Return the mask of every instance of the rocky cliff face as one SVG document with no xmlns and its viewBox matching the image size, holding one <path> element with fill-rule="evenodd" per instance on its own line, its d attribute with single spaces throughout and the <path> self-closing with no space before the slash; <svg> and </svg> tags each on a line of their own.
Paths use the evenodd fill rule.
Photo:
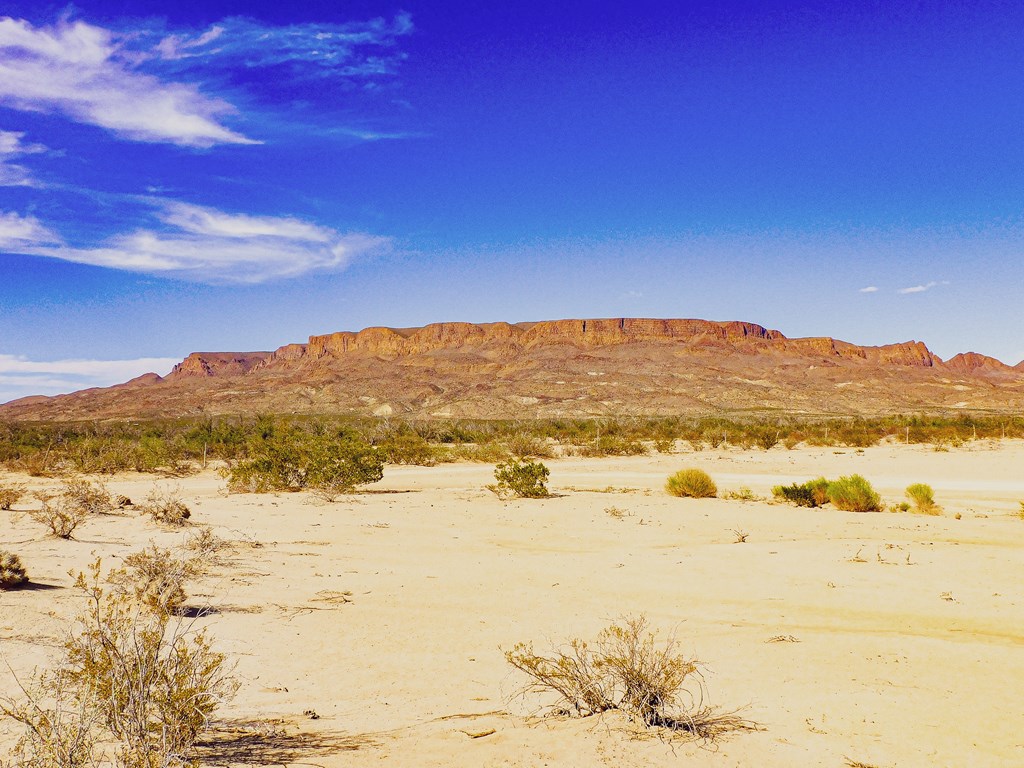
<svg viewBox="0 0 1024 768">
<path fill-rule="evenodd" d="M 192 377 L 231 376 L 247 373 L 259 364 L 265 361 L 271 357 L 271 353 L 265 352 L 231 353 L 212 353 L 196 352 L 189 355 L 180 363 L 173 368 L 165 379 L 170 380 Z"/>
<path fill-rule="evenodd" d="M 192 353 L 164 379 L 151 374 L 120 386 L 49 398 L 28 398 L 0 407 L 0 418 L 78 419 L 267 412 L 386 414 L 415 418 L 448 417 L 486 418 L 763 411 L 815 414 L 869 414 L 930 410 L 1020 411 L 1024 406 L 1024 365 L 1012 368 L 985 356 L 967 353 L 944 362 L 917 340 L 869 348 L 825 337 L 792 339 L 754 323 L 677 319 L 606 318 L 508 324 L 435 323 L 421 328 L 376 328 L 311 336 L 307 343 L 288 344 L 271 353 Z"/>
</svg>

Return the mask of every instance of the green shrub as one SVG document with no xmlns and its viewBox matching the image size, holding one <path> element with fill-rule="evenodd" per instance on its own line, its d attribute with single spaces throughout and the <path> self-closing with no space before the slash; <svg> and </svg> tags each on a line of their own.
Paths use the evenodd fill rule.
<svg viewBox="0 0 1024 768">
<path fill-rule="evenodd" d="M 228 488 L 234 492 L 296 491 L 306 488 L 329 488 L 336 492 L 351 492 L 356 486 L 379 481 L 383 476 L 383 459 L 381 453 L 359 436 L 344 432 L 333 435 L 291 429 L 281 431 L 271 430 L 254 442 L 250 449 L 251 458 L 237 463 L 228 473 Z"/>
<path fill-rule="evenodd" d="M 428 466 L 433 466 L 447 458 L 447 450 L 432 445 L 422 437 L 414 432 L 391 435 L 377 445 L 385 462 L 392 464 Z"/>
<path fill-rule="evenodd" d="M 855 475 L 841 477 L 837 480 L 830 482 L 827 488 L 829 501 L 838 509 L 846 511 L 865 512 L 878 511 L 882 509 L 880 496 L 874 490 L 869 482 L 860 475 Z"/>
<path fill-rule="evenodd" d="M 916 483 L 906 487 L 905 494 L 913 505 L 915 512 L 923 514 L 934 515 L 940 514 L 940 507 L 935 503 L 933 490 L 929 485 L 922 483 Z"/>
<path fill-rule="evenodd" d="M 754 435 L 754 441 L 757 445 L 765 450 L 769 450 L 779 443 L 781 430 L 770 427 L 764 427 L 757 430 Z"/>
<path fill-rule="evenodd" d="M 774 497 L 794 504 L 798 506 L 811 507 L 819 506 L 815 500 L 811 489 L 805 484 L 800 484 L 794 483 L 785 487 L 781 485 L 773 487 L 772 492 Z"/>
<path fill-rule="evenodd" d="M 818 507 L 828 502 L 828 491 L 829 481 L 823 477 L 819 477 L 801 484 L 794 483 L 788 486 L 775 486 L 772 490 L 773 496 L 797 505 L 797 506 Z"/>
<path fill-rule="evenodd" d="M 0 589 L 8 589 L 19 586 L 28 582 L 28 577 L 25 569 L 19 557 L 8 551 L 0 550 Z"/>
<path fill-rule="evenodd" d="M 647 455 L 648 447 L 639 440 L 621 437 L 616 435 L 603 435 L 593 440 L 584 442 L 578 448 L 579 455 L 587 457 L 622 456 Z"/>
<path fill-rule="evenodd" d="M 546 485 L 549 475 L 549 470 L 543 463 L 527 460 L 511 459 L 497 465 L 494 472 L 496 483 L 487 487 L 500 497 L 544 498 L 550 495 Z"/>
<path fill-rule="evenodd" d="M 665 487 L 666 492 L 673 496 L 680 497 L 709 498 L 717 496 L 717 486 L 708 474 L 703 470 L 691 468 L 678 471 L 668 478 Z"/>
</svg>

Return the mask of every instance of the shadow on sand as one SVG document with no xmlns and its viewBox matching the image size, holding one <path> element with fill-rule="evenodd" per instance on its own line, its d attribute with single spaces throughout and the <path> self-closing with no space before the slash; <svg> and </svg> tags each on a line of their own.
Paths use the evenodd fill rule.
<svg viewBox="0 0 1024 768">
<path fill-rule="evenodd" d="M 313 757 L 330 755 L 376 746 L 377 742 L 368 737 L 326 733 L 286 733 L 280 724 L 266 721 L 234 720 L 219 723 L 198 745 L 203 764 L 252 766 L 285 765 Z"/>
</svg>

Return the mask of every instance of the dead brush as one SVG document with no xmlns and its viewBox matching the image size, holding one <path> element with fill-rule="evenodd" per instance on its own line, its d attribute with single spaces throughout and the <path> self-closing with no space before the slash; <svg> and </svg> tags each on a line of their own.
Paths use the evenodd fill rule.
<svg viewBox="0 0 1024 768">
<path fill-rule="evenodd" d="M 34 494 L 42 506 L 36 510 L 31 510 L 27 513 L 30 519 L 47 527 L 53 536 L 66 540 L 71 539 L 74 531 L 89 516 L 87 510 L 67 501 L 63 496 L 55 496 L 43 493 Z"/>
<path fill-rule="evenodd" d="M 87 515 L 110 513 L 114 508 L 114 502 L 108 489 L 100 480 L 92 481 L 82 478 L 70 478 L 63 481 L 60 496 L 66 507 L 79 509 Z"/>
<path fill-rule="evenodd" d="M 228 552 L 233 548 L 231 542 L 217 535 L 208 527 L 200 527 L 185 539 L 184 549 L 192 554 L 194 559 L 204 564 L 204 569 L 222 565 L 228 559 L 221 553 Z"/>
<path fill-rule="evenodd" d="M 11 510 L 12 506 L 17 503 L 24 495 L 26 486 L 23 484 L 0 485 L 0 510 Z"/>
<path fill-rule="evenodd" d="M 143 514 L 147 514 L 157 523 L 179 527 L 189 525 L 190 509 L 180 500 L 180 488 L 166 489 L 155 486 L 147 496 L 145 501 L 135 507 Z"/>
<path fill-rule="evenodd" d="M 508 663 L 532 679 L 524 691 L 557 695 L 553 712 L 584 717 L 611 710 L 620 710 L 648 727 L 660 727 L 710 740 L 728 731 L 755 729 L 756 725 L 731 713 L 720 712 L 704 703 L 705 690 L 700 661 L 683 656 L 672 637 L 661 645 L 649 630 L 646 618 L 642 616 L 625 618 L 601 631 L 592 645 L 581 639 L 573 639 L 564 647 L 546 656 L 535 653 L 532 643 L 519 643 L 504 654 Z"/>
</svg>

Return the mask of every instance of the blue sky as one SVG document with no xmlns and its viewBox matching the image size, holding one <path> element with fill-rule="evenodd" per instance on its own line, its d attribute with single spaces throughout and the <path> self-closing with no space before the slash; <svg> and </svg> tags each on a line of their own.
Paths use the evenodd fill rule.
<svg viewBox="0 0 1024 768">
<path fill-rule="evenodd" d="M 189 351 L 269 349 L 319 333 L 376 325 L 409 326 L 444 320 L 507 321 L 606 316 L 691 317 L 758 322 L 791 336 L 828 335 L 866 345 L 921 339 L 943 358 L 971 348 L 1014 364 L 1024 359 L 1021 306 L 1024 184 L 1024 8 L 1011 2 L 745 3 L 622 3 L 300 2 L 80 2 L 68 5 L 8 0 L 0 20 L 0 400 L 120 381 L 147 370 L 164 373 Z"/>
</svg>

